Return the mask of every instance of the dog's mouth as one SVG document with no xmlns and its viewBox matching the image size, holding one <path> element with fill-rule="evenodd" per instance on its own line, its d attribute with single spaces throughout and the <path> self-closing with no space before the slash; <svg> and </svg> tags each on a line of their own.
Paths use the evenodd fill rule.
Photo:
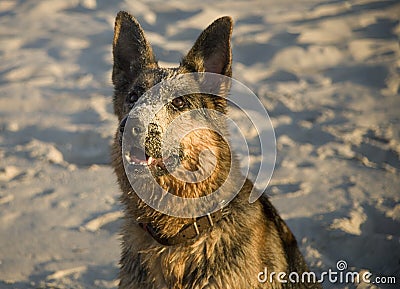
<svg viewBox="0 0 400 289">
<path fill-rule="evenodd" d="M 148 154 L 144 151 L 140 149 L 132 146 L 129 150 L 125 151 L 125 160 L 128 165 L 133 168 L 135 173 L 143 173 L 147 167 L 154 175 L 159 176 L 166 174 L 177 165 L 179 157 L 172 154 L 165 157 L 155 157 Z"/>
</svg>

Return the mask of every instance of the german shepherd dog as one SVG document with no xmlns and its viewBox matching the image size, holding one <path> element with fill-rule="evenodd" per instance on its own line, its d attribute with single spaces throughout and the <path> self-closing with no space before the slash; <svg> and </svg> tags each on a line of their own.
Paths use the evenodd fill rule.
<svg viewBox="0 0 400 289">
<path fill-rule="evenodd" d="M 227 176 L 227 171 L 233 170 L 235 174 L 241 174 L 236 161 L 231 156 L 229 146 L 219 134 L 211 130 L 196 131 L 182 138 L 177 160 L 189 171 L 199 170 L 201 165 L 198 155 L 204 149 L 211 150 L 216 159 L 216 167 L 209 177 L 197 183 L 186 183 L 165 171 L 165 159 L 160 156 L 164 130 L 174 119 L 185 111 L 205 108 L 225 114 L 227 109 L 226 98 L 219 96 L 195 94 L 175 98 L 166 103 L 149 125 L 145 127 L 146 110 L 135 111 L 137 105 L 150 106 L 158 101 L 157 96 L 147 100 L 145 92 L 158 83 L 178 75 L 195 72 L 209 72 L 230 77 L 232 73 L 230 40 L 232 31 L 232 19 L 228 17 L 219 18 L 201 33 L 194 45 L 177 68 L 160 68 L 141 27 L 135 18 L 126 12 L 120 11 L 116 17 L 113 44 L 113 65 L 112 80 L 115 88 L 113 101 L 114 111 L 120 123 L 115 136 L 112 155 L 112 162 L 122 193 L 121 200 L 124 206 L 124 219 L 122 227 L 122 252 L 120 262 L 119 289 L 173 289 L 230 288 L 234 289 L 259 288 L 320 288 L 319 284 L 312 282 L 287 283 L 279 282 L 274 278 L 265 282 L 259 280 L 260 273 L 267 268 L 268 272 L 301 273 L 308 270 L 292 233 L 267 198 L 263 196 L 253 203 L 249 203 L 248 199 L 254 185 L 247 178 L 241 187 L 231 188 L 239 193 L 223 208 L 205 216 L 194 218 L 177 217 L 162 213 L 149 206 L 139 198 L 137 189 L 133 189 L 125 170 L 122 151 L 122 138 L 130 112 L 134 111 L 135 137 L 144 141 L 143 157 L 131 155 L 131 161 L 137 166 L 147 167 L 157 182 L 166 191 L 185 198 L 201 197 L 219 188 Z M 140 187 L 140 193 L 151 194 L 152 189 L 145 180 Z M 212 126 L 221 127 L 225 124 L 215 122 L 215 117 L 203 115 Z"/>
</svg>

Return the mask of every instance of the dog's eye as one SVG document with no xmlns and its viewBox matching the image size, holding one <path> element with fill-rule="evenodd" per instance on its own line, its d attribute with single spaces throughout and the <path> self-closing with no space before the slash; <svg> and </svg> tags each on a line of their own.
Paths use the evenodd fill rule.
<svg viewBox="0 0 400 289">
<path fill-rule="evenodd" d="M 127 97 L 127 102 L 131 104 L 134 104 L 138 99 L 139 98 L 136 92 L 133 91 L 129 93 Z"/>
<path fill-rule="evenodd" d="M 181 108 L 185 107 L 186 104 L 182 97 L 178 97 L 172 100 L 172 105 L 177 108 L 179 109 L 183 109 Z"/>
</svg>

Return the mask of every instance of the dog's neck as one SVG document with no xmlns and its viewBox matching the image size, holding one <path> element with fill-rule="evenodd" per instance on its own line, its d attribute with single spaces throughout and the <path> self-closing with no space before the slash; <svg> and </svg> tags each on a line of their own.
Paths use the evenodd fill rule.
<svg viewBox="0 0 400 289">
<path fill-rule="evenodd" d="M 166 237 L 161 234 L 156 228 L 149 223 L 139 223 L 139 226 L 144 230 L 149 233 L 152 238 L 160 244 L 166 246 L 170 246 L 179 244 L 184 243 L 188 241 L 196 239 L 200 234 L 207 230 L 211 228 L 221 220 L 226 215 L 222 209 L 210 214 L 204 216 L 193 219 L 193 222 L 187 224 L 175 235 L 170 237 Z"/>
</svg>

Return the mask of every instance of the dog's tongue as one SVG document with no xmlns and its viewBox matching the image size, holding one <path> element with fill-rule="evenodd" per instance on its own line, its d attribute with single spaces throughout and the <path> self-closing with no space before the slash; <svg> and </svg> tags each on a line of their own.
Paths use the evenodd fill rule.
<svg viewBox="0 0 400 289">
<path fill-rule="evenodd" d="M 138 158 L 135 156 L 130 155 L 129 157 L 129 161 L 135 164 L 140 165 L 138 164 L 142 165 L 145 165 L 146 163 L 146 161 Z"/>
<path fill-rule="evenodd" d="M 164 159 L 162 158 L 157 158 L 150 156 L 146 154 L 141 150 L 137 148 L 133 147 L 126 156 L 125 156 L 129 163 L 136 165 L 140 165 L 144 166 L 147 165 L 148 167 L 159 168 L 165 168 Z"/>
<path fill-rule="evenodd" d="M 157 166 L 163 168 L 165 168 L 165 166 L 162 158 L 154 158 L 151 156 L 149 156 L 147 160 L 147 165 L 150 166 Z"/>
</svg>

